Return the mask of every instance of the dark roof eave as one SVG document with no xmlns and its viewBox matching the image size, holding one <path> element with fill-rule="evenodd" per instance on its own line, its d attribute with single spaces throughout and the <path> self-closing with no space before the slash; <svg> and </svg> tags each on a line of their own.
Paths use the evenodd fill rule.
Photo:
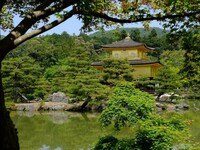
<svg viewBox="0 0 200 150">
<path fill-rule="evenodd" d="M 132 61 L 134 60 L 131 61 L 130 59 L 129 64 L 132 65 L 140 65 L 153 64 L 158 64 L 163 65 L 158 61 L 152 61 L 140 60 Z"/>
<path fill-rule="evenodd" d="M 156 48 L 148 47 L 145 43 L 144 46 L 145 47 L 150 50 L 154 50 Z"/>
<path fill-rule="evenodd" d="M 153 64 L 158 64 L 163 65 L 158 61 L 153 61 L 139 60 L 130 60 L 129 63 L 131 65 L 140 65 Z M 90 65 L 93 66 L 103 66 L 104 64 L 104 62 L 94 62 Z"/>
</svg>

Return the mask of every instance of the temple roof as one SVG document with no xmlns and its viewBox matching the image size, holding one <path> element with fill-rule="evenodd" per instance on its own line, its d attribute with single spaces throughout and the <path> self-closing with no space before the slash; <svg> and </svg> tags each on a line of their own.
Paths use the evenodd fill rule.
<svg viewBox="0 0 200 150">
<path fill-rule="evenodd" d="M 129 64 L 132 65 L 137 65 L 150 64 L 154 64 L 159 63 L 160 65 L 160 62 L 159 61 L 145 60 L 129 60 Z"/>
<path fill-rule="evenodd" d="M 130 60 L 128 61 L 130 65 L 139 65 L 152 64 L 158 64 L 156 63 L 160 64 L 160 62 L 158 61 L 144 60 Z M 93 66 L 103 66 L 104 64 L 104 62 L 94 62 L 90 65 Z"/>
<path fill-rule="evenodd" d="M 148 49 L 152 50 L 155 48 L 151 48 L 147 46 L 146 45 L 146 44 L 138 42 L 137 42 L 133 40 L 129 37 L 126 37 L 125 39 L 112 43 L 113 44 L 102 45 L 102 48 L 128 48 L 133 47 L 144 46 Z"/>
</svg>

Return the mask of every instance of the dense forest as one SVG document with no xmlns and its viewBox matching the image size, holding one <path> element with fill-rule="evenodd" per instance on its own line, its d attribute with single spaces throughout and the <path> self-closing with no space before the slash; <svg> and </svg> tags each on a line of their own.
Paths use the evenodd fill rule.
<svg viewBox="0 0 200 150">
<path fill-rule="evenodd" d="M 189 94 L 191 96 L 198 96 L 200 77 L 199 67 L 200 60 L 199 47 L 199 33 L 195 31 L 186 32 L 184 36 L 180 36 L 177 34 L 173 34 L 158 28 L 145 29 L 141 28 L 123 28 L 114 30 L 99 32 L 88 35 L 81 33 L 77 36 L 72 36 L 65 32 L 61 34 L 56 34 L 40 36 L 30 40 L 20 46 L 10 53 L 3 62 L 2 69 L 3 82 L 6 100 L 9 101 L 19 102 L 23 100 L 47 100 L 48 95 L 59 91 L 64 92 L 73 101 L 99 102 L 107 99 L 110 92 L 117 83 L 123 81 L 133 82 L 144 87 L 151 87 L 158 83 L 160 86 L 154 89 L 158 93 L 162 93 L 169 92 Z M 129 35 L 133 40 L 144 43 L 149 46 L 155 48 L 155 50 L 147 55 L 152 59 L 157 59 L 164 65 L 157 76 L 154 80 L 144 79 L 135 79 L 130 75 L 131 69 L 126 60 L 113 60 L 106 55 L 106 52 L 102 51 L 100 47 L 101 45 L 111 43 L 123 39 Z M 104 71 L 97 70 L 90 65 L 95 61 L 105 61 Z M 116 69 L 116 65 L 121 67 Z"/>
<path fill-rule="evenodd" d="M 65 32 L 61 34 L 55 34 L 36 37 L 28 41 L 9 53 L 3 62 L 2 69 L 3 82 L 6 101 L 22 102 L 34 100 L 47 101 L 49 95 L 55 92 L 64 92 L 69 98 L 70 103 L 84 101 L 80 110 L 85 110 L 93 106 L 99 107 L 102 112 L 100 116 L 100 122 L 103 127 L 114 125 L 114 130 L 120 130 L 124 127 L 130 127 L 137 130 L 135 135 L 128 139 L 121 138 L 117 138 L 111 135 L 103 136 L 95 145 L 94 150 L 105 149 L 119 149 L 123 147 L 125 149 L 138 149 L 142 150 L 151 149 L 171 149 L 172 147 L 179 148 L 183 146 L 187 148 L 188 138 L 188 134 L 186 124 L 177 114 L 171 114 L 170 117 L 156 115 L 155 103 L 155 99 L 152 95 L 140 90 L 148 91 L 148 89 L 153 89 L 154 94 L 172 93 L 194 98 L 199 97 L 200 74 L 199 69 L 200 64 L 199 43 L 199 31 L 190 31 L 181 36 L 157 28 L 153 28 L 148 31 L 136 28 L 130 29 L 121 29 L 96 33 L 89 35 L 82 33 L 77 36 L 72 36 Z M 127 60 L 117 59 L 112 59 L 107 52 L 101 50 L 101 45 L 111 43 L 125 38 L 129 35 L 133 40 L 144 43 L 156 49 L 147 55 L 153 60 L 159 60 L 163 66 L 157 75 L 154 79 L 144 78 L 135 78 L 131 74 L 133 70 L 129 65 Z M 90 65 L 95 61 L 104 61 L 104 70 L 98 70 Z M 101 106 L 106 104 L 103 110 Z"/>
</svg>

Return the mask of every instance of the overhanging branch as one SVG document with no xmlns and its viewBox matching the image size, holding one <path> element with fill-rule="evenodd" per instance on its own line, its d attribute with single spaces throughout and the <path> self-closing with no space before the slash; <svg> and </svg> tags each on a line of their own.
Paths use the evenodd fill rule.
<svg viewBox="0 0 200 150">
<path fill-rule="evenodd" d="M 88 15 L 107 20 L 117 23 L 133 23 L 145 21 L 151 21 L 155 20 L 162 21 L 160 20 L 170 19 L 179 18 L 195 16 L 199 14 L 200 14 L 200 10 L 193 12 L 187 12 L 178 14 L 170 15 L 171 14 L 167 15 L 159 16 L 154 16 L 141 18 L 131 19 L 133 18 L 127 19 L 123 19 L 112 17 L 106 14 L 95 12 L 87 11 L 89 12 L 81 11 L 81 10 L 77 12 L 77 14 L 82 15 Z"/>
<path fill-rule="evenodd" d="M 72 5 L 77 1 L 81 1 L 80 0 L 76 0 L 74 3 L 74 0 L 68 0 L 68 1 L 64 3 L 60 3 L 53 5 L 55 6 L 48 7 L 44 9 L 43 8 L 49 4 L 50 6 L 51 2 L 47 3 L 46 2 L 37 7 L 33 12 L 29 14 L 16 26 L 11 33 L 14 39 L 16 39 L 21 36 L 25 34 L 36 22 L 42 19 L 50 16 L 56 13 L 57 12 L 61 11 L 68 7 Z"/>
<path fill-rule="evenodd" d="M 1 12 L 3 7 L 6 2 L 6 0 L 0 0 L 0 12 Z"/>
<path fill-rule="evenodd" d="M 50 23 L 43 26 L 42 27 L 32 31 L 21 36 L 15 40 L 14 39 L 14 44 L 17 46 L 29 39 L 30 39 L 47 31 L 51 29 L 65 21 L 70 18 L 74 15 L 76 10 L 72 9 L 74 10 L 72 10 L 66 14 L 64 15 L 60 18 Z"/>
<path fill-rule="evenodd" d="M 39 7 L 37 7 L 37 9 L 28 15 L 11 31 L 6 37 L 1 40 L 0 41 L 0 53 L 1 53 L 0 57 L 0 61 L 4 59 L 7 54 L 8 53 L 19 45 L 32 37 L 33 37 L 50 29 L 54 27 L 64 21 L 58 21 L 56 24 L 56 20 L 54 23 L 50 23 L 49 26 L 50 27 L 46 27 L 49 25 L 44 26 L 43 30 L 42 28 L 38 29 L 38 32 L 36 29 L 32 34 L 30 33 L 26 33 L 36 22 L 51 15 L 63 10 L 68 7 L 80 1 L 81 0 L 68 0 L 67 2 L 63 3 L 58 3 L 51 7 L 47 7 L 46 9 L 38 10 L 38 9 L 43 7 L 43 5 Z M 54 24 L 51 28 L 51 25 L 50 24 Z M 46 3 L 42 3 L 45 5 L 46 5 Z M 7 44 L 8 43 L 10 44 Z"/>
</svg>

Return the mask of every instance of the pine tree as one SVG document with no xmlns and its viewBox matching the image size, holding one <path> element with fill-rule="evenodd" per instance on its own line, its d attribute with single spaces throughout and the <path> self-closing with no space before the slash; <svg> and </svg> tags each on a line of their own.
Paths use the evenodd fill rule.
<svg viewBox="0 0 200 150">
<path fill-rule="evenodd" d="M 183 49 L 187 50 L 186 51 L 185 56 L 185 60 L 183 69 L 181 71 L 182 75 L 183 73 L 186 81 L 186 85 L 185 85 L 192 93 L 192 95 L 200 96 L 197 94 L 199 93 L 200 85 L 200 32 L 197 30 L 187 32 L 183 39 Z"/>
<path fill-rule="evenodd" d="M 103 74 L 103 78 L 102 83 L 109 86 L 109 87 L 113 87 L 113 86 L 117 85 L 118 82 L 125 81 L 131 81 L 133 80 L 132 71 L 134 71 L 132 67 L 131 67 L 126 59 L 115 59 L 107 58 L 103 60 L 104 64 Z"/>
<path fill-rule="evenodd" d="M 75 101 L 83 101 L 87 102 L 106 99 L 104 98 L 107 97 L 106 92 L 106 86 L 102 85 L 100 82 L 101 75 L 100 74 L 96 69 L 91 66 L 90 65 L 92 61 L 92 58 L 95 52 L 94 51 L 91 46 L 92 46 L 91 43 L 86 43 L 81 39 L 83 38 L 80 38 L 76 39 L 76 47 L 70 51 L 70 55 L 66 59 L 60 60 L 59 64 L 48 69 L 47 68 L 46 75 L 47 79 L 50 81 L 53 87 L 54 92 L 61 91 L 63 92 Z"/>
<path fill-rule="evenodd" d="M 10 58 L 3 61 L 3 74 L 2 72 L 3 78 L 3 82 L 5 90 L 5 96 L 7 100 L 14 100 L 14 102 L 17 102 L 20 95 L 25 97 L 29 100 L 35 99 L 34 98 L 35 92 L 37 88 L 36 87 L 42 75 L 42 69 L 36 61 L 35 63 L 35 60 L 28 56 L 24 56 L 22 57 Z"/>
<path fill-rule="evenodd" d="M 141 40 L 140 30 L 138 29 L 133 29 L 130 31 L 130 35 L 131 39 L 134 39 L 132 40 L 136 41 L 140 42 Z"/>
</svg>

